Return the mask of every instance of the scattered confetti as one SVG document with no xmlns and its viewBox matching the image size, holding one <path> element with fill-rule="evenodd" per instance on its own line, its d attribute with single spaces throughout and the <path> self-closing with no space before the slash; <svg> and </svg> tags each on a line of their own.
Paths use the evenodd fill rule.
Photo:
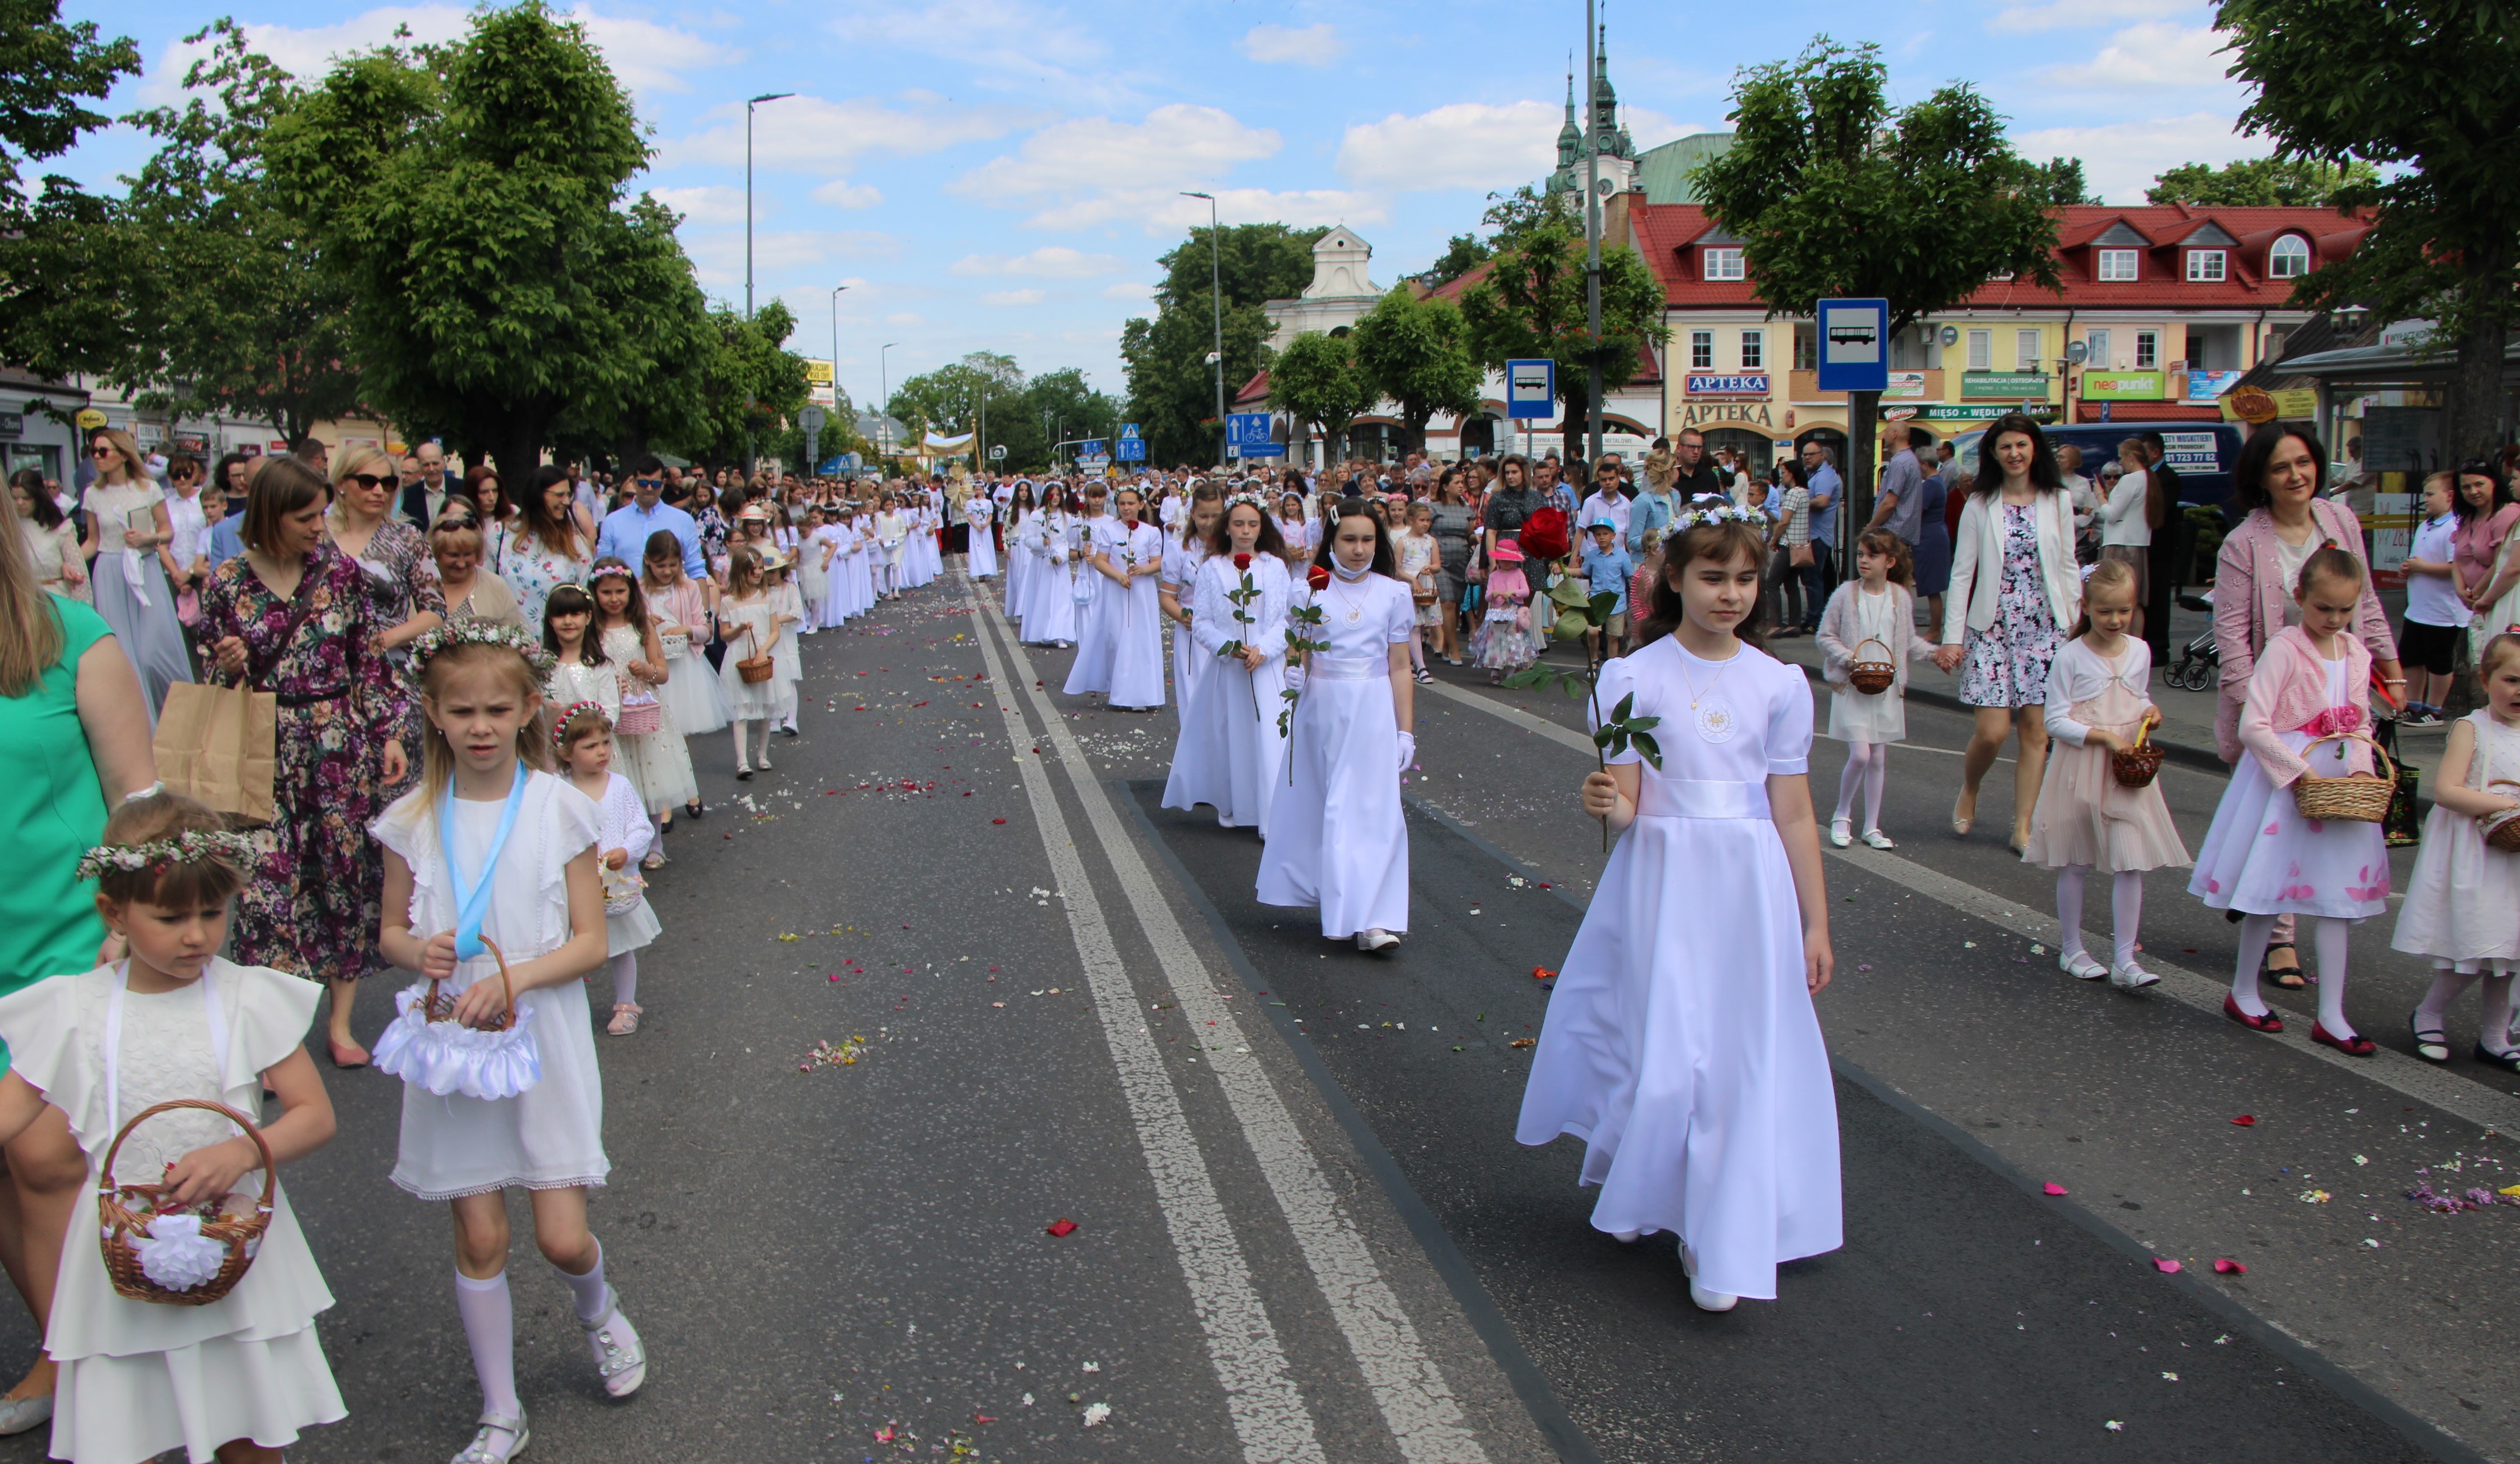
<svg viewBox="0 0 2520 1464">
<path fill-rule="evenodd" d="M 2122 1422 L 2117 1420 L 2109 1420 L 2104 1423 L 2104 1428 L 2110 1432 L 2124 1432 L 2124 1426 Z"/>
<path fill-rule="evenodd" d="M 2164 1381 L 2175 1382 L 2179 1382 L 2179 1374 L 2172 1371 L 2163 1371 L 2160 1376 Z"/>
<path fill-rule="evenodd" d="M 2232 1118 L 2228 1121 L 2233 1127 L 2253 1127 L 2258 1122 L 2253 1114 L 2242 1114 Z"/>
<path fill-rule="evenodd" d="M 1522 1038 L 1512 1040 L 1509 1043 L 1510 1048 L 1519 1049 L 1534 1047 L 1536 1039 Z"/>
<path fill-rule="evenodd" d="M 2228 1258 L 2219 1258 L 2212 1264 L 2216 1272 L 2224 1274 L 2246 1274 L 2248 1267 L 2243 1264 Z"/>
<path fill-rule="evenodd" d="M 994 825 L 1004 825 L 1008 821 L 1004 818 L 998 818 L 991 821 Z"/>
<path fill-rule="evenodd" d="M 1073 1220 L 1061 1217 L 1046 1227 L 1046 1232 L 1054 1237 L 1062 1238 L 1079 1228 Z"/>
<path fill-rule="evenodd" d="M 2298 1197 L 2302 1202 L 2312 1204 L 2324 1204 L 2329 1202 L 2332 1197 L 2329 1192 L 2322 1189 L 2314 1189 L 2302 1192 Z"/>
<path fill-rule="evenodd" d="M 1531 974 L 1534 980 L 1551 980 L 1555 978 L 1558 973 L 1552 969 L 1537 965 L 1532 968 Z"/>
<path fill-rule="evenodd" d="M 2152 1259 L 2151 1264 L 2159 1271 L 2166 1274 L 2180 1272 L 2184 1268 L 2179 1261 L 2168 1258 L 2157 1257 Z"/>
<path fill-rule="evenodd" d="M 834 1043 L 828 1040 L 819 1043 L 805 1055 L 798 1068 L 800 1073 L 809 1073 L 821 1068 L 838 1065 L 855 1065 L 871 1044 L 861 1036 L 853 1036 L 844 1043 Z"/>
<path fill-rule="evenodd" d="M 2046 1195 L 2051 1197 L 2061 1197 L 2070 1194 L 2069 1190 L 2060 1184 L 2050 1181 L 2043 1184 L 2043 1190 Z"/>
<path fill-rule="evenodd" d="M 1103 1402 L 1097 1402 L 1086 1406 L 1083 1422 L 1086 1427 L 1095 1427 L 1106 1421 L 1110 1414 L 1111 1410 L 1108 1404 Z"/>
</svg>

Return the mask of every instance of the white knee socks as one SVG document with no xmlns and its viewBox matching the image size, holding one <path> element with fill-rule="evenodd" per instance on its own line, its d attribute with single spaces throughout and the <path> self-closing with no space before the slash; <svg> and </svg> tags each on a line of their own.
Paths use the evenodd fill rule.
<svg viewBox="0 0 2520 1464">
<path fill-rule="evenodd" d="M 517 1419 L 523 1413 L 515 1379 L 513 1304 L 505 1272 L 481 1281 L 456 1273 L 456 1301 L 487 1413 Z"/>
<path fill-rule="evenodd" d="M 608 1309 L 608 1299 L 602 1249 L 599 1242 L 596 1262 L 590 1270 L 582 1274 L 572 1274 L 555 1266 L 555 1270 L 572 1291 L 574 1315 L 582 1325 L 589 1325 L 602 1320 Z"/>
<path fill-rule="evenodd" d="M 2493 973 L 2484 976 L 2480 1043 L 2488 1051 L 2498 1053 L 2510 1050 L 2512 973 L 2509 962 L 2495 961 Z M 2464 961 L 2453 964 L 2437 963 L 2434 983 L 2416 1010 L 2416 1026 L 2419 1031 L 2436 1032 L 2444 1029 L 2449 1006 L 2481 978 L 2477 961 Z"/>
<path fill-rule="evenodd" d="M 2056 877 L 2056 900 L 2062 932 L 2061 953 L 2068 955 L 2087 954 L 2082 932 L 2085 879 L 2091 865 L 2068 865 L 2058 869 Z"/>
<path fill-rule="evenodd" d="M 623 953 L 610 958 L 609 962 L 612 978 L 615 1004 L 635 1004 L 638 980 L 637 954 L 635 951 Z"/>
</svg>

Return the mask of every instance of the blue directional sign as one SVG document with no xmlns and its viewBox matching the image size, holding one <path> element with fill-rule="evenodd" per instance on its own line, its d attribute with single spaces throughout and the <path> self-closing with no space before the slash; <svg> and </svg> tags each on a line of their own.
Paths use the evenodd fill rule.
<svg viewBox="0 0 2520 1464">
<path fill-rule="evenodd" d="M 1243 456 L 1265 456 L 1267 449 L 1273 446 L 1271 417 L 1269 413 L 1230 413 L 1226 419 L 1228 430 L 1227 442 L 1230 448 L 1238 449 Z"/>
<path fill-rule="evenodd" d="M 1102 439 L 1088 439 L 1078 444 L 1078 457 L 1085 459 L 1106 459 L 1108 455 L 1106 442 Z"/>
<path fill-rule="evenodd" d="M 1552 359 L 1511 359 L 1505 363 L 1507 385 L 1508 417 L 1514 420 L 1535 419 L 1546 420 L 1556 416 L 1556 363 Z"/>
<path fill-rule="evenodd" d="M 1819 299 L 1816 310 L 1819 351 L 1817 388 L 1823 391 L 1885 391 L 1889 385 L 1887 300 L 1876 298 Z"/>
<path fill-rule="evenodd" d="M 1114 457 L 1121 462 L 1144 462 L 1146 458 L 1146 448 L 1137 423 L 1122 423 Z"/>
</svg>

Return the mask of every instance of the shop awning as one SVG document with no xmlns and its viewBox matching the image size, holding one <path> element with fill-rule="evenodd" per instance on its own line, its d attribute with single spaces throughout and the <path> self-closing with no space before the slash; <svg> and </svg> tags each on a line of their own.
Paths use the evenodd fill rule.
<svg viewBox="0 0 2520 1464">
<path fill-rule="evenodd" d="M 2456 373 L 2455 357 L 2429 346 L 2419 348 L 2403 345 L 2367 345 L 2342 348 L 2287 358 L 2278 363 L 2277 372 L 2284 377 L 2312 377 L 2324 382 L 2445 381 Z M 2502 374 L 2505 381 L 2520 381 L 2520 337 L 2506 343 Z"/>
</svg>

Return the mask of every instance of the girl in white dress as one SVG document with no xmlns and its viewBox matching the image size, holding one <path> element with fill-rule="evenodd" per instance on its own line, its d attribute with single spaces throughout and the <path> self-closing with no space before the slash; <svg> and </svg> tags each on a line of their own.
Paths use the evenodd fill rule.
<svg viewBox="0 0 2520 1464">
<path fill-rule="evenodd" d="M 908 523 L 892 494 L 886 493 L 880 498 L 874 525 L 878 551 L 873 563 L 877 599 L 892 599 L 904 589 L 901 573 L 909 532 Z"/>
<path fill-rule="evenodd" d="M 592 588 L 597 606 L 597 634 L 605 658 L 619 671 L 625 707 L 642 695 L 657 701 L 659 730 L 649 733 L 621 733 L 615 742 L 619 761 L 655 823 L 657 835 L 646 857 L 648 869 L 665 864 L 662 838 L 670 828 L 674 807 L 698 802 L 698 790 L 684 733 L 661 695 L 671 674 L 661 647 L 661 639 L 635 578 L 617 558 L 598 561 L 592 573 Z"/>
<path fill-rule="evenodd" d="M 1116 648 L 1116 628 L 1122 617 L 1126 593 L 1114 574 L 1102 569 L 1103 562 L 1119 558 L 1119 520 L 1110 514 L 1108 491 L 1102 483 L 1093 481 L 1084 488 L 1085 515 L 1075 523 L 1069 548 L 1075 576 L 1074 593 L 1079 601 L 1076 653 L 1062 690 L 1065 695 L 1108 694 L 1111 688 L 1111 670 Z"/>
<path fill-rule="evenodd" d="M 1204 803 L 1216 809 L 1219 826 L 1266 830 L 1270 806 L 1283 782 L 1285 738 L 1279 726 L 1284 672 L 1284 635 L 1293 588 L 1275 524 L 1256 496 L 1238 495 L 1229 500 L 1193 587 L 1192 638 L 1211 662 L 1196 699 L 1185 712 L 1161 806 L 1188 810 Z"/>
<path fill-rule="evenodd" d="M 423 781 L 370 825 L 386 854 L 380 951 L 396 965 L 418 971 L 453 995 L 453 1021 L 470 1030 L 495 1026 L 509 1012 L 534 1039 L 540 1077 L 517 1095 L 490 1100 L 405 1084 L 395 1183 L 423 1200 L 450 1203 L 456 1229 L 456 1299 L 484 1403 L 478 1428 L 454 1464 L 505 1464 L 527 1445 L 531 1427 L 516 1387 L 506 1189 L 526 1189 L 538 1247 L 567 1288 L 604 1390 L 615 1398 L 632 1395 L 646 1378 L 646 1353 L 607 1278 L 603 1249 L 587 1225 L 587 1190 L 605 1182 L 610 1167 L 602 1142 L 603 1098 L 583 977 L 603 964 L 608 945 L 598 850 L 598 807 L 550 772 L 533 658 L 547 654 L 502 627 L 473 624 L 441 628 L 415 643 L 428 730 Z M 484 943 L 495 943 L 507 965 L 506 980 Z M 396 1030 L 377 1044 L 382 1068 Z M 425 990 L 416 986 L 396 998 L 407 1006 Z"/>
<path fill-rule="evenodd" d="M 685 574 L 681 548 L 670 532 L 662 529 L 649 541 L 641 589 L 655 624 L 668 674 L 665 682 L 654 689 L 678 731 L 686 738 L 722 730 L 730 721 L 725 695 L 703 652 L 715 626 L 709 600 L 714 584 L 692 580 Z M 698 821 L 705 810 L 696 791 L 683 807 L 687 817 Z"/>
<path fill-rule="evenodd" d="M 2446 1063 L 2452 1054 L 2443 1029 L 2449 1005 L 2483 976 L 2483 1020 L 2475 1059 L 2520 1074 L 2520 1051 L 2511 1043 L 2511 975 L 2520 958 L 2520 856 L 2491 848 L 2482 837 L 2486 826 L 2520 813 L 2520 800 L 2507 791 L 2520 779 L 2520 636 L 2498 632 L 2482 647 L 2478 668 L 2488 706 L 2452 724 L 2413 873 L 2391 945 L 2397 950 L 2432 958 L 2434 983 L 2409 1019 L 2416 1054 L 2428 1062 Z"/>
<path fill-rule="evenodd" d="M 798 635 L 813 635 L 826 623 L 825 607 L 829 597 L 829 579 L 827 561 L 828 527 L 821 506 L 813 506 L 807 510 L 803 530 L 795 554 L 795 575 L 804 612 Z"/>
<path fill-rule="evenodd" d="M 825 629 L 835 628 L 871 609 L 871 579 L 865 561 L 864 539 L 854 507 L 844 502 L 835 507 L 832 522 L 825 531 L 831 534 L 829 576 L 831 584 L 826 608 Z"/>
<path fill-rule="evenodd" d="M 554 720 L 553 743 L 556 756 L 571 785 L 599 805 L 598 870 L 605 897 L 608 965 L 615 999 L 607 1032 L 617 1037 L 635 1034 L 645 1009 L 637 1003 L 639 972 L 637 952 L 651 944 L 662 929 L 644 894 L 645 883 L 636 866 L 657 837 L 629 781 L 611 768 L 617 733 L 600 704 L 585 702 L 562 709 Z"/>
<path fill-rule="evenodd" d="M 992 578 L 999 574 L 999 563 L 992 532 L 996 510 L 995 500 L 984 490 L 975 489 L 966 501 L 962 511 L 969 531 L 967 555 L 967 574 L 973 580 Z"/>
<path fill-rule="evenodd" d="M 766 771 L 771 766 L 768 751 L 771 728 L 788 709 L 784 702 L 794 688 L 776 673 L 776 650 L 784 630 L 777 601 L 768 584 L 760 555 L 748 548 L 731 550 L 726 594 L 717 612 L 727 650 L 719 672 L 721 688 L 729 700 L 739 780 L 749 780 L 756 763 L 750 752 L 750 729 L 760 728 L 758 766 Z M 742 681 L 739 661 L 762 655 L 773 657 L 773 675 L 765 681 Z"/>
<path fill-rule="evenodd" d="M 543 608 L 541 641 L 551 668 L 541 688 L 545 699 L 553 705 L 569 705 L 586 699 L 598 702 L 617 721 L 623 695 L 618 666 L 608 660 L 592 627 L 596 606 L 591 593 L 579 584 L 556 586 L 546 598 Z"/>
<path fill-rule="evenodd" d="M 1709 1311 L 1730 1310 L 1739 1298 L 1775 1299 L 1778 1264 L 1842 1245 L 1841 1183 L 1831 1070 L 1813 1000 L 1833 971 L 1820 840 L 1806 776 L 1814 703 L 1803 675 L 1737 636 L 1757 601 L 1766 546 L 1758 513 L 1727 505 L 1678 514 L 1636 651 L 1602 668 L 1597 715 L 1607 716 L 1632 694 L 1634 718 L 1657 717 L 1655 767 L 1635 742 L 1584 781 L 1583 808 L 1621 835 L 1555 984 L 1523 1101 L 1516 1138 L 1534 1146 L 1570 1132 L 1588 1143 L 1581 1180 L 1602 1186 L 1591 1223 L 1625 1240 L 1654 1231 L 1678 1231 L 1692 1303 Z"/>
<path fill-rule="evenodd" d="M 2304 772 L 2331 777 L 2374 770 L 2369 743 L 2359 738 L 2368 725 L 2369 650 L 2345 629 L 2353 621 L 2363 581 L 2360 559 L 2330 544 L 2314 552 L 2303 564 L 2293 595 L 2302 618 L 2268 641 L 2252 672 L 2238 727 L 2243 750 L 2196 860 L 2188 890 L 2212 909 L 2243 911 L 2237 968 L 2225 1015 L 2256 1031 L 2280 1032 L 2283 1024 L 2259 995 L 2259 976 L 2264 952 L 2279 914 L 2307 917 L 2317 933 L 2318 1010 L 2310 1038 L 2353 1056 L 2370 1056 L 2377 1048 L 2347 1022 L 2343 1005 L 2351 926 L 2385 910 L 2392 873 L 2379 822 L 2303 819 L 2290 792 Z"/>
<path fill-rule="evenodd" d="M 1287 670 L 1288 687 L 1297 689 L 1287 748 L 1290 782 L 1270 805 L 1256 897 L 1263 904 L 1318 908 L 1323 935 L 1372 953 L 1392 949 L 1409 926 L 1409 863 L 1400 777 L 1415 758 L 1413 669 L 1409 658 L 1416 615 L 1411 591 L 1400 579 L 1388 538 L 1361 499 L 1341 502 L 1335 527 L 1293 600 L 1321 611 L 1319 625 L 1292 624 L 1288 634 L 1320 644 Z"/>
<path fill-rule="evenodd" d="M 2046 704 L 2047 727 L 2062 747 L 2048 759 L 2023 857 L 2026 864 L 2056 870 L 2061 938 L 2059 966 L 2084 981 L 2105 977 L 2119 990 L 2140 990 L 2160 980 L 2136 961 L 2145 871 L 2189 864 L 2157 781 L 2136 790 L 2117 782 L 2110 754 L 2130 747 L 2157 711 L 2148 698 L 2150 646 L 2132 637 L 2138 580 L 2125 562 L 2104 558 L 2084 581 L 2084 631 L 2060 649 L 2051 663 Z M 2087 954 L 2081 934 L 2085 878 L 2094 868 L 2113 874 L 2114 957 L 2104 964 Z"/>
<path fill-rule="evenodd" d="M 778 679 L 785 684 L 782 712 L 773 725 L 792 738 L 800 735 L 796 720 L 802 677 L 799 627 L 808 619 L 794 581 L 794 560 L 784 557 L 764 563 L 782 624 L 782 634 L 774 653 Z"/>
<path fill-rule="evenodd" d="M 1018 625 L 1018 640 L 1022 639 L 1019 629 L 1027 592 L 1027 581 L 1033 570 L 1035 556 L 1025 541 L 1031 521 L 1037 513 L 1032 485 L 1027 481 L 1019 481 L 1003 511 L 1007 555 L 1003 606 L 1004 615 Z"/>
<path fill-rule="evenodd" d="M 1868 530 L 1859 537 L 1857 551 L 1858 578 L 1840 583 L 1822 615 L 1815 642 L 1823 652 L 1823 678 L 1834 690 L 1827 736 L 1849 744 L 1828 837 L 1835 847 L 1846 848 L 1853 840 L 1851 817 L 1859 788 L 1864 793 L 1864 841 L 1872 848 L 1888 851 L 1896 845 L 1879 826 L 1888 745 L 1905 739 L 1904 703 L 1909 659 L 1930 659 L 1935 646 L 1913 629 L 1912 574 L 1906 543 L 1888 531 Z M 1891 688 L 1868 694 L 1851 685 L 1851 663 L 1860 659 L 1889 660 L 1897 667 Z M 1867 651 L 1868 641 L 1883 647 L 1876 655 Z"/>
<path fill-rule="evenodd" d="M 1053 481 L 1045 491 L 1044 510 L 1034 519 L 1035 570 L 1028 576 L 1027 606 L 1022 633 L 1024 643 L 1065 648 L 1076 642 L 1078 617 L 1073 598 L 1073 565 L 1069 549 L 1072 520 L 1065 485 Z"/>
<path fill-rule="evenodd" d="M 326 1088 L 302 1046 L 321 985 L 218 956 L 249 846 L 215 815 L 189 800 L 158 792 L 120 805 L 79 871 L 100 881 L 96 904 L 112 933 L 128 942 L 129 959 L 79 975 L 36 982 L 0 1000 L 0 1029 L 13 1060 L 0 1085 L 0 1144 L 17 1139 L 49 1105 L 61 1109 L 90 1167 L 71 1213 L 43 1348 L 57 1366 L 49 1454 L 84 1464 L 138 1464 L 176 1449 L 189 1461 L 276 1461 L 303 1427 L 346 1416 L 313 1321 L 334 1304 L 282 1186 L 275 1189 L 269 1220 L 250 1266 L 223 1299 L 201 1306 L 156 1305 L 119 1296 L 104 1267 L 96 1194 L 103 1163 L 119 1130 L 155 1103 L 208 1100 L 258 1118 L 267 1087 L 285 1111 L 259 1131 L 277 1162 L 289 1165 L 327 1143 L 336 1127 Z M 180 1210 L 214 1201 L 232 1215 L 259 1200 L 261 1154 L 224 1118 L 199 1111 L 160 1114 L 135 1126 L 113 1162 L 117 1183 L 165 1183 L 176 1203 L 151 1226 L 152 1241 L 169 1246 Z M 201 1279 L 168 1255 L 143 1261 L 144 1273 L 169 1289 L 189 1289 Z"/>
<path fill-rule="evenodd" d="M 1156 711 L 1165 703 L 1163 627 L 1158 586 L 1166 552 L 1165 535 L 1151 523 L 1143 520 L 1144 501 L 1139 489 L 1125 486 L 1116 494 L 1119 516 L 1094 568 L 1109 582 L 1103 587 L 1115 601 L 1106 630 L 1112 649 L 1107 691 L 1107 703 L 1115 710 Z"/>
<path fill-rule="evenodd" d="M 1308 563 L 1318 544 L 1319 528 L 1307 515 L 1304 496 L 1290 492 L 1282 496 L 1280 511 L 1275 524 L 1283 547 L 1282 554 L 1290 568 Z"/>
<path fill-rule="evenodd" d="M 1198 569 L 1208 555 L 1208 541 L 1222 510 L 1222 491 L 1217 485 L 1202 480 L 1192 487 L 1188 505 L 1168 538 L 1158 584 L 1158 602 L 1171 628 L 1173 685 L 1178 717 L 1187 720 L 1189 703 L 1212 667 L 1213 658 L 1198 649 L 1192 632 L 1192 601 Z"/>
</svg>

